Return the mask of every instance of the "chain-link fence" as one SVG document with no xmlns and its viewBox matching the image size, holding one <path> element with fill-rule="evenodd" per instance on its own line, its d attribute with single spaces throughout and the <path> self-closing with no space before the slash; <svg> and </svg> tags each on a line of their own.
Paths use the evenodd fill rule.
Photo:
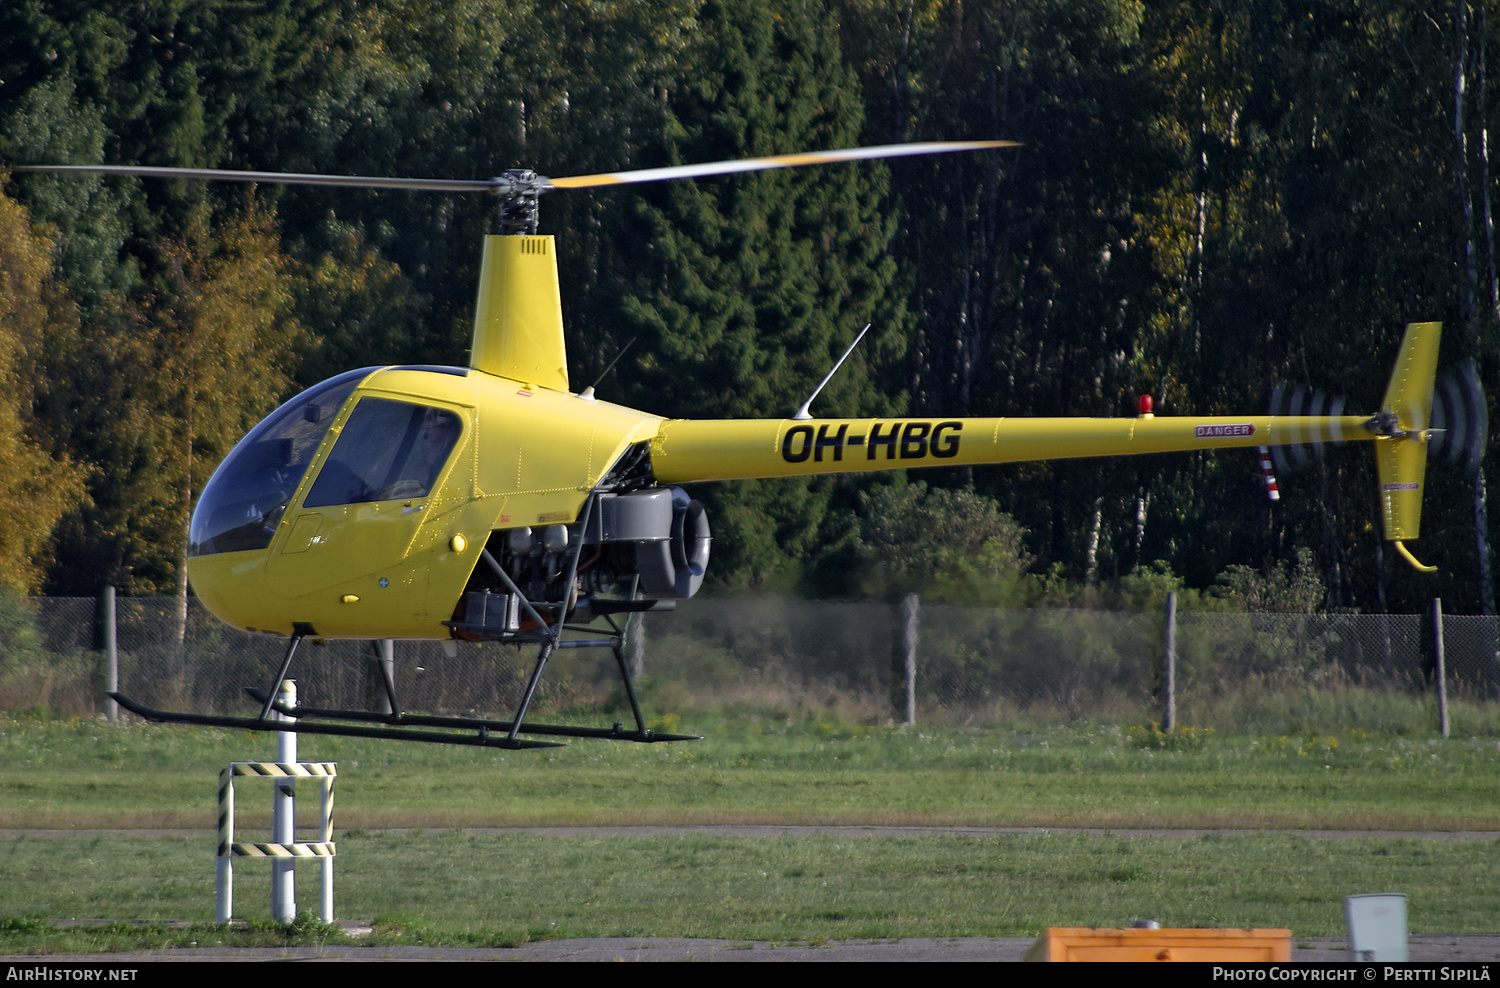
<svg viewBox="0 0 1500 988">
<path fill-rule="evenodd" d="M 697 599 L 682 603 L 675 614 L 647 614 L 642 629 L 647 714 L 688 706 L 784 711 L 834 710 L 843 718 L 900 719 L 906 707 L 902 607 L 880 603 L 824 602 L 762 597 Z M 1165 625 L 1161 613 L 975 609 L 925 604 L 917 610 L 915 701 L 918 721 L 980 724 L 1091 719 L 1142 724 L 1160 717 Z M 1428 617 L 1416 615 L 1295 615 L 1180 612 L 1176 627 L 1178 721 L 1245 730 L 1278 730 L 1292 706 L 1319 699 L 1359 717 L 1353 698 L 1372 695 L 1420 701 L 1431 693 L 1433 637 Z M 231 630 L 190 600 L 185 618 L 173 598 L 119 598 L 116 610 L 119 688 L 148 707 L 195 712 L 249 712 L 246 686 L 270 687 L 287 642 Z M 85 714 L 106 711 L 103 604 L 92 598 L 0 598 L 0 709 Z M 396 687 L 403 709 L 503 717 L 514 711 L 536 650 L 459 642 L 452 656 L 437 642 L 396 643 Z M 373 642 L 302 646 L 291 668 L 302 702 L 316 707 L 372 709 L 383 695 Z M 1448 696 L 1483 705 L 1500 697 L 1500 623 L 1494 617 L 1444 616 L 1443 625 Z M 558 651 L 550 662 L 534 707 L 537 712 L 597 709 L 619 702 L 618 673 L 607 649 Z"/>
</svg>

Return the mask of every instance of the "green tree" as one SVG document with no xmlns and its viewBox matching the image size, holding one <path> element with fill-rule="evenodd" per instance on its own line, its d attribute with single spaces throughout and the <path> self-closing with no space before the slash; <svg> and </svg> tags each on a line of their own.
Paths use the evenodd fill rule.
<svg viewBox="0 0 1500 988">
<path fill-rule="evenodd" d="M 130 194 L 139 194 L 139 184 L 86 175 L 66 176 L 30 174 L 17 182 L 16 194 L 34 220 L 50 229 L 57 256 L 57 270 L 72 296 L 90 313 L 115 304 L 120 296 L 140 285 L 138 267 L 123 249 L 130 232 L 128 213 Z M 78 100 L 71 75 L 59 71 L 11 100 L 0 99 L 0 160 L 15 163 L 102 164 L 107 134 L 103 114 L 94 106 Z"/>
<path fill-rule="evenodd" d="M 419 321 L 427 300 L 415 297 L 411 281 L 399 268 L 365 240 L 358 225 L 329 220 L 323 233 L 329 246 L 323 251 L 297 250 L 308 259 L 288 266 L 296 321 L 310 332 L 309 346 L 296 365 L 295 376 L 300 387 L 308 387 L 337 374 L 364 365 L 434 362 L 431 355 L 421 352 Z"/>
<path fill-rule="evenodd" d="M 78 334 L 77 309 L 51 277 L 53 245 L 33 229 L 24 211 L 15 201 L 0 193 L 0 394 L 0 477 L 5 478 L 0 493 L 8 507 L 9 522 L 0 533 L 0 588 L 9 593 L 34 592 L 45 572 L 45 554 L 58 521 L 68 511 L 76 508 L 83 495 L 83 468 L 51 447 L 54 439 L 36 416 L 36 407 L 46 402 L 49 355 L 70 345 Z"/>
<path fill-rule="evenodd" d="M 939 602 L 975 606 L 1013 606 L 1021 602 L 1027 589 L 1023 579 L 1033 560 L 1024 547 L 1025 531 L 1008 515 L 1001 512 L 993 499 L 966 489 L 931 488 L 920 480 L 875 489 L 862 495 L 859 528 L 854 545 L 863 593 L 893 600 L 913 591 Z"/>
<path fill-rule="evenodd" d="M 195 499 L 213 469 L 239 439 L 285 395 L 303 338 L 292 314 L 291 276 L 268 213 L 253 208 L 217 218 L 200 215 L 182 236 L 162 242 L 151 293 L 109 324 L 92 326 L 70 369 L 74 387 L 69 442 L 94 469 L 89 486 L 91 504 L 67 521 L 53 592 L 93 593 L 106 582 L 130 593 L 186 592 L 185 550 L 188 518 Z"/>
<path fill-rule="evenodd" d="M 1328 591 L 1313 553 L 1309 548 L 1298 548 L 1294 563 L 1281 560 L 1262 572 L 1247 566 L 1233 565 L 1218 577 L 1212 591 L 1215 597 L 1234 602 L 1241 609 L 1252 612 L 1313 613 L 1322 609 L 1328 596 Z"/>
</svg>

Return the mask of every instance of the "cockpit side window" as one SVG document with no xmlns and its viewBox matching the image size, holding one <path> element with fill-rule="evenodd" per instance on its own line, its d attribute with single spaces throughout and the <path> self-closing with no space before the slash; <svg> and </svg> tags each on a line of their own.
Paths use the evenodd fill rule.
<svg viewBox="0 0 1500 988">
<path fill-rule="evenodd" d="M 191 520 L 189 556 L 268 548 L 285 509 L 334 420 L 355 388 L 374 369 L 366 368 L 338 376 L 300 394 L 273 413 L 233 449 L 205 487 Z"/>
<path fill-rule="evenodd" d="M 312 507 L 426 497 L 431 491 L 463 431 L 460 416 L 449 410 L 379 398 L 363 397 L 351 413 L 303 504 Z"/>
</svg>

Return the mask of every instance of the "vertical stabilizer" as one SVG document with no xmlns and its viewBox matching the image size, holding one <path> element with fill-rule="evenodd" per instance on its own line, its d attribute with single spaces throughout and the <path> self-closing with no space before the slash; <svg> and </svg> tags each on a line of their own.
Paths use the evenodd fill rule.
<svg viewBox="0 0 1500 988">
<path fill-rule="evenodd" d="M 470 364 L 479 371 L 541 387 L 562 391 L 569 389 L 554 238 L 549 236 L 488 235 L 485 241 Z"/>
<path fill-rule="evenodd" d="M 1441 323 L 1409 323 L 1381 409 L 1383 415 L 1394 420 L 1380 430 L 1386 434 L 1376 441 L 1377 469 L 1386 539 L 1398 541 L 1418 537 L 1433 398 L 1434 383 Z"/>
</svg>

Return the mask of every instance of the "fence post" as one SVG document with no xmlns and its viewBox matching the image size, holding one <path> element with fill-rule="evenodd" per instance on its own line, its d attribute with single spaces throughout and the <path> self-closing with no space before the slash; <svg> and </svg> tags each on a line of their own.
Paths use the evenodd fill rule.
<svg viewBox="0 0 1500 988">
<path fill-rule="evenodd" d="M 1441 736 L 1446 740 L 1449 736 L 1449 721 L 1446 696 L 1444 650 L 1441 603 L 1440 598 L 1433 598 L 1431 610 L 1434 649 L 1435 685 L 1437 693 Z"/>
<path fill-rule="evenodd" d="M 103 591 L 103 598 L 102 602 L 106 656 L 106 694 L 114 693 L 119 691 L 119 678 L 116 621 L 115 590 L 114 586 L 106 586 Z M 118 704 L 110 697 L 107 709 L 110 722 L 118 722 L 120 716 Z"/>
<path fill-rule="evenodd" d="M 902 609 L 903 619 L 904 670 L 905 692 L 905 707 L 903 723 L 907 726 L 914 726 L 916 722 L 916 702 L 915 695 L 916 661 L 918 632 L 919 596 L 915 593 L 910 593 L 904 599 Z"/>
<path fill-rule="evenodd" d="M 1490 687 L 1489 698 L 1493 701 L 1500 701 L 1500 641 L 1497 641 L 1497 618 L 1493 615 L 1489 615 L 1483 625 L 1485 648 L 1488 659 L 1489 683 Z"/>
<path fill-rule="evenodd" d="M 1171 732 L 1175 727 L 1176 713 L 1175 702 L 1176 619 L 1177 599 L 1176 592 L 1168 592 L 1166 603 L 1165 626 L 1165 646 L 1163 660 L 1163 732 Z"/>
</svg>

